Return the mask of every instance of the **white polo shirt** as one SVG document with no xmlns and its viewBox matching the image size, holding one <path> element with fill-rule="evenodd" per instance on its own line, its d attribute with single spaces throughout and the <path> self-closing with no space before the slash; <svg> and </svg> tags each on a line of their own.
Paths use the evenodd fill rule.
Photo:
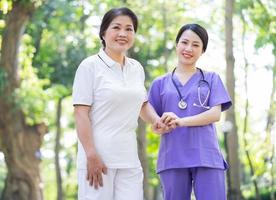
<svg viewBox="0 0 276 200">
<path fill-rule="evenodd" d="M 95 146 L 98 153 L 101 157 L 103 161 L 108 168 L 131 168 L 140 166 L 140 162 L 138 157 L 136 135 L 135 131 L 138 124 L 138 118 L 143 102 L 147 101 L 147 97 L 146 90 L 144 86 L 144 81 L 145 77 L 143 68 L 139 62 L 133 59 L 126 57 L 124 66 L 122 70 L 119 64 L 113 60 L 102 50 L 97 54 L 89 57 L 83 60 L 76 71 L 73 87 L 73 104 L 87 105 L 91 106 L 90 118 Z M 86 169 L 86 154 L 79 140 L 78 145 L 77 169 Z"/>
</svg>

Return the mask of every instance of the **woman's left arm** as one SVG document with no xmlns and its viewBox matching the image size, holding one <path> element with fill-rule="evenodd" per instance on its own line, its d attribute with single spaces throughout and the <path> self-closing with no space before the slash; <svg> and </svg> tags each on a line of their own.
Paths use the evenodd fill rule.
<svg viewBox="0 0 276 200">
<path fill-rule="evenodd" d="M 159 134 L 163 134 L 170 131 L 171 129 L 164 124 L 162 122 L 160 117 L 156 112 L 151 104 L 148 101 L 143 103 L 140 113 L 140 118 L 141 116 L 142 120 L 148 123 L 152 124 L 153 131 Z"/>
<path fill-rule="evenodd" d="M 155 122 L 160 120 L 160 118 L 150 103 L 148 101 L 143 103 L 140 113 L 140 116 L 143 120 L 144 121 L 148 123 L 154 124 Z"/>
<path fill-rule="evenodd" d="M 166 124 L 170 126 L 175 126 L 173 125 L 180 126 L 202 126 L 210 124 L 216 122 L 220 120 L 221 112 L 221 105 L 217 105 L 206 111 L 196 115 L 187 117 L 179 118 L 177 116 L 172 113 L 164 113 L 161 119 L 162 119 L 163 123 Z"/>
</svg>

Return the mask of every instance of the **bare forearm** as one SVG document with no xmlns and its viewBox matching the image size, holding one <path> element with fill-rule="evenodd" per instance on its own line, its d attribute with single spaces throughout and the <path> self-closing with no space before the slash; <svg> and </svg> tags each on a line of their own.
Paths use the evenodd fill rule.
<svg viewBox="0 0 276 200">
<path fill-rule="evenodd" d="M 96 151 L 95 146 L 93 141 L 93 137 L 91 133 L 92 133 L 90 121 L 88 115 L 82 112 L 75 111 L 75 118 L 77 134 L 80 141 L 85 151 L 87 156 L 91 155 L 92 154 L 96 154 Z"/>
<path fill-rule="evenodd" d="M 210 124 L 216 122 L 220 120 L 221 110 L 221 106 L 219 105 L 220 106 L 216 106 L 207 111 L 204 112 L 197 115 L 181 118 L 177 119 L 179 120 L 178 123 L 181 126 L 202 126 Z"/>
<path fill-rule="evenodd" d="M 150 103 L 146 102 L 145 102 L 142 107 L 140 112 L 140 116 L 145 122 L 153 124 L 156 121 L 160 119 L 160 118 L 157 114 L 156 112 Z"/>
</svg>

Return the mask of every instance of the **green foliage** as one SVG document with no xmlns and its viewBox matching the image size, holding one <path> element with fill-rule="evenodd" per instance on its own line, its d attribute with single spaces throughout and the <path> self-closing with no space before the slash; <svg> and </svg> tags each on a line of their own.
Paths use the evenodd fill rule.
<svg viewBox="0 0 276 200">
<path fill-rule="evenodd" d="M 175 58 L 175 38 L 178 30 L 184 23 L 198 22 L 221 37 L 223 29 L 218 19 L 222 18 L 222 8 L 212 9 L 211 19 L 199 19 L 197 15 L 192 13 L 194 8 L 201 6 L 203 1 L 184 1 L 180 3 L 176 0 L 167 1 L 139 0 L 125 1 L 103 0 L 89 0 L 85 1 L 73 0 L 49 0 L 39 8 L 32 17 L 26 29 L 20 52 L 20 71 L 21 85 L 14 94 L 15 103 L 22 108 L 29 124 L 34 124 L 43 121 L 48 124 L 49 132 L 45 137 L 45 141 L 43 147 L 44 155 L 42 166 L 45 199 L 56 199 L 56 191 L 54 163 L 54 143 L 56 127 L 56 103 L 59 98 L 63 98 L 62 129 L 63 134 L 61 139 L 62 147 L 60 154 L 62 174 L 66 199 L 77 199 L 76 194 L 77 187 L 76 182 L 76 137 L 72 137 L 72 131 L 74 127 L 71 100 L 70 95 L 74 74 L 81 60 L 88 56 L 97 52 L 101 46 L 97 33 L 99 26 L 96 21 L 101 19 L 103 14 L 112 7 L 128 6 L 136 13 L 139 19 L 139 26 L 136 38 L 135 47 L 129 52 L 130 56 L 142 63 L 146 72 L 146 87 L 150 86 L 151 81 L 156 77 L 164 74 L 176 65 Z M 268 16 L 263 7 L 253 0 L 241 0 L 236 3 L 237 13 L 243 12 L 248 22 L 246 26 L 257 34 L 256 49 L 269 44 L 276 44 L 276 37 L 275 33 L 276 23 L 271 19 L 275 19 L 275 12 L 269 12 Z M 241 143 L 241 155 L 244 171 L 243 184 L 250 187 L 245 190 L 251 191 L 252 179 L 265 180 L 268 167 L 264 159 L 268 154 L 264 144 L 260 144 L 260 133 L 249 128 L 247 136 L 250 143 L 246 148 Z M 150 185 L 156 187 L 159 183 L 159 179 L 156 173 L 156 163 L 160 139 L 159 135 L 154 134 L 149 126 L 147 126 L 147 150 L 150 169 Z M 0 33 L 5 25 L 3 19 L 11 8 L 12 3 L 8 0 L 0 0 Z M 256 169 L 256 176 L 251 177 L 248 162 L 245 158 L 243 149 L 249 149 L 253 156 L 253 164 Z M 0 93 L 5 86 L 6 72 L 2 70 L 0 74 Z M 239 128 L 242 128 L 242 115 L 237 119 Z M 32 0 L 23 0 L 22 3 L 32 3 Z M 203 2 L 211 5 L 213 1 L 205 1 Z M 216 25 L 220 27 L 215 31 Z M 35 1 L 40 4 L 43 1 Z M 250 125 L 256 123 L 251 121 Z M 270 5 L 271 9 L 276 8 Z"/>
<path fill-rule="evenodd" d="M 61 84 L 69 88 L 71 87 L 76 69 L 81 60 L 87 56 L 89 49 L 87 39 L 91 38 L 90 33 L 85 30 L 85 21 L 82 21 L 83 13 L 83 8 L 75 1 L 55 1 L 51 0 L 40 8 L 33 18 L 34 23 L 30 24 L 27 30 L 33 37 L 33 45 L 35 46 L 36 50 L 34 61 L 34 66 L 39 69 L 38 77 L 50 79 L 52 84 Z M 98 46 L 92 44 L 92 47 Z M 93 49 L 94 52 L 97 49 Z M 57 9 L 62 8 L 64 9 Z"/>
<path fill-rule="evenodd" d="M 10 0 L 1 0 L 0 2 L 0 6 L 1 16 L 3 14 L 7 14 L 10 9 L 11 11 L 12 5 L 12 1 Z"/>
<path fill-rule="evenodd" d="M 150 178 L 149 183 L 153 186 L 157 186 L 159 183 L 159 179 L 157 174 L 156 173 L 156 167 L 158 151 L 159 147 L 160 139 L 160 135 L 155 134 L 152 130 L 150 126 L 147 126 L 147 141 L 149 141 L 147 147 L 147 153 L 149 164 Z"/>
<path fill-rule="evenodd" d="M 262 1 L 246 0 L 241 0 L 236 3 L 237 11 L 238 13 L 243 12 L 243 13 L 246 17 L 246 18 L 248 22 L 248 17 L 252 23 L 252 30 L 254 30 L 257 32 L 258 36 L 255 43 L 256 48 L 260 48 L 265 46 L 269 44 L 274 44 L 272 45 L 276 46 L 276 41 L 275 37 L 276 31 L 275 27 L 276 27 L 275 23 L 276 11 L 275 2 L 271 0 L 268 0 L 266 4 L 262 3 Z M 274 5 L 275 6 L 270 6 L 270 5 Z"/>
<path fill-rule="evenodd" d="M 266 188 L 262 188 L 261 192 L 260 193 L 261 200 L 271 200 L 270 195 L 270 191 Z M 245 197 L 245 200 L 256 200 L 256 198 L 252 193 L 247 197 Z M 276 197 L 276 190 L 274 190 L 274 197 Z"/>
<path fill-rule="evenodd" d="M 47 118 L 45 114 L 45 110 L 46 104 L 48 100 L 48 95 L 47 91 L 42 89 L 49 84 L 49 80 L 45 79 L 38 79 L 37 74 L 37 70 L 32 67 L 32 60 L 34 49 L 33 47 L 29 45 L 30 40 L 31 40 L 30 36 L 26 35 L 23 38 L 22 46 L 19 57 L 20 57 L 20 77 L 22 80 L 19 88 L 16 89 L 13 95 L 14 100 L 16 105 L 22 109 L 26 117 L 26 122 L 31 125 L 43 122 L 41 121 L 47 122 Z"/>
</svg>

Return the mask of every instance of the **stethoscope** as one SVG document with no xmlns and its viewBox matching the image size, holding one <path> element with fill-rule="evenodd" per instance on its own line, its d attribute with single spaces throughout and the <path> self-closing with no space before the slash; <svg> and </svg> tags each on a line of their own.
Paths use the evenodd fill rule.
<svg viewBox="0 0 276 200">
<path fill-rule="evenodd" d="M 193 106 L 199 107 L 207 109 L 210 109 L 210 106 L 206 106 L 205 104 L 207 103 L 210 93 L 211 89 L 209 84 L 208 81 L 205 80 L 205 77 L 203 72 L 202 69 L 198 68 L 196 68 L 200 71 L 201 75 L 201 78 L 198 83 L 197 93 L 198 97 L 198 100 L 199 104 L 193 103 Z M 173 84 L 176 89 L 178 93 L 179 97 L 178 107 L 183 110 L 187 108 L 188 105 L 180 91 L 173 77 L 176 69 L 175 67 L 173 71 L 172 70 L 172 75 L 171 77 Z M 208 90 L 206 97 L 202 102 L 201 95 L 201 87 L 205 86 L 203 85 L 207 86 Z"/>
</svg>

